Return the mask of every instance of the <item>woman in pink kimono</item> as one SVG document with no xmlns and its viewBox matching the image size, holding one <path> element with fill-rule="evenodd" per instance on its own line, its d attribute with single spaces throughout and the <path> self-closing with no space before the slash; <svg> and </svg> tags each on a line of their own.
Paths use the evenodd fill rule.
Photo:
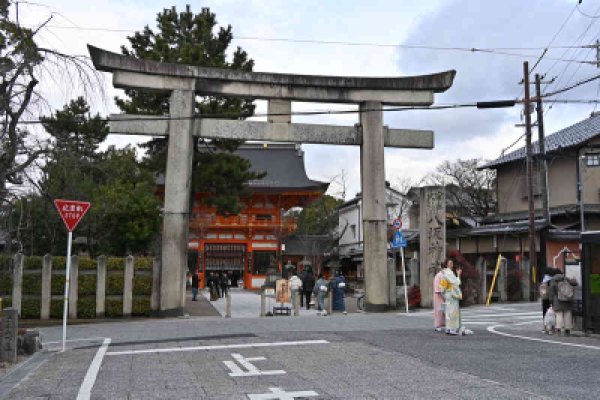
<svg viewBox="0 0 600 400">
<path fill-rule="evenodd" d="M 434 327 L 436 331 L 441 332 L 445 331 L 445 314 L 442 308 L 442 304 L 444 303 L 444 299 L 442 294 L 442 290 L 440 285 L 442 277 L 442 269 L 435 275 L 433 286 L 433 297 L 434 319 Z"/>
<path fill-rule="evenodd" d="M 445 316 L 446 334 L 458 335 L 460 328 L 460 313 L 459 302 L 462 298 L 462 292 L 460 288 L 461 281 L 460 277 L 462 273 L 462 269 L 457 269 L 455 276 L 453 260 L 447 260 L 446 267 L 442 271 L 442 277 L 440 283 L 445 306 Z"/>
</svg>

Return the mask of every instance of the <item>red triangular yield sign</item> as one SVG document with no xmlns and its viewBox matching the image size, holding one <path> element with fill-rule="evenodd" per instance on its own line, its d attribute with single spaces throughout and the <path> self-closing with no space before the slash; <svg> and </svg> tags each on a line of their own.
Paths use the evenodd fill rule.
<svg viewBox="0 0 600 400">
<path fill-rule="evenodd" d="M 62 218 L 68 230 L 69 231 L 73 231 L 90 207 L 90 203 L 86 202 L 67 200 L 56 199 L 54 203 Z"/>
</svg>

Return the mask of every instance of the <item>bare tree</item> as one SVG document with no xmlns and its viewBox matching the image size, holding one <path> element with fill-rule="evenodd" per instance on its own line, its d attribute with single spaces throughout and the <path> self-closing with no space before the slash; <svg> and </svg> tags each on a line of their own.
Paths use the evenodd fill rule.
<svg viewBox="0 0 600 400">
<path fill-rule="evenodd" d="M 454 208 L 460 215 L 469 217 L 480 218 L 484 217 L 496 211 L 496 204 L 494 192 L 495 177 L 495 171 L 488 169 L 478 169 L 484 163 L 484 159 L 473 159 L 461 160 L 459 159 L 453 162 L 447 161 L 442 162 L 433 173 L 426 177 L 426 183 L 432 185 L 446 186 L 447 203 Z"/>
<path fill-rule="evenodd" d="M 66 55 L 56 50 L 39 47 L 34 40 L 37 35 L 53 17 L 49 18 L 34 29 L 22 27 L 18 21 L 9 20 L 9 10 L 11 6 L 11 0 L 0 0 L 0 204 L 8 200 L 11 186 L 23 184 L 25 171 L 43 154 L 49 151 L 49 142 L 37 139 L 23 124 L 25 115 L 33 115 L 32 109 L 47 104 L 46 100 L 36 89 L 42 76 L 46 76 L 50 79 L 68 78 L 69 84 L 64 86 L 72 87 L 79 82 L 84 90 L 99 82 L 99 76 L 88 62 L 80 57 Z"/>
</svg>

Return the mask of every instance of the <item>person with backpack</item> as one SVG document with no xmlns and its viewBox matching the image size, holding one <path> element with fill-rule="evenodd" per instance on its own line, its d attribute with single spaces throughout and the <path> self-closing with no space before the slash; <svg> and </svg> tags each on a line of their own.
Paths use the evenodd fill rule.
<svg viewBox="0 0 600 400">
<path fill-rule="evenodd" d="M 577 284 L 576 280 L 564 276 L 562 272 L 560 271 L 551 278 L 549 289 L 549 298 L 556 315 L 556 329 L 564 335 L 568 337 L 573 326 L 572 316 L 572 312 L 575 288 Z"/>
</svg>

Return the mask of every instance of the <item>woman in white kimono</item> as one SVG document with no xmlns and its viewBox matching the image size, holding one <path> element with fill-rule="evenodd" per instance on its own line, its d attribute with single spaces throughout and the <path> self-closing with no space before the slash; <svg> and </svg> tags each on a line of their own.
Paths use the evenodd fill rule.
<svg viewBox="0 0 600 400">
<path fill-rule="evenodd" d="M 446 262 L 446 266 L 442 271 L 442 278 L 440 281 L 440 286 L 444 300 L 445 308 L 445 319 L 446 333 L 453 335 L 458 335 L 460 327 L 460 313 L 459 302 L 462 298 L 462 292 L 460 288 L 461 281 L 460 277 L 462 273 L 462 269 L 457 269 L 455 276 L 453 261 L 448 259 Z"/>
</svg>

